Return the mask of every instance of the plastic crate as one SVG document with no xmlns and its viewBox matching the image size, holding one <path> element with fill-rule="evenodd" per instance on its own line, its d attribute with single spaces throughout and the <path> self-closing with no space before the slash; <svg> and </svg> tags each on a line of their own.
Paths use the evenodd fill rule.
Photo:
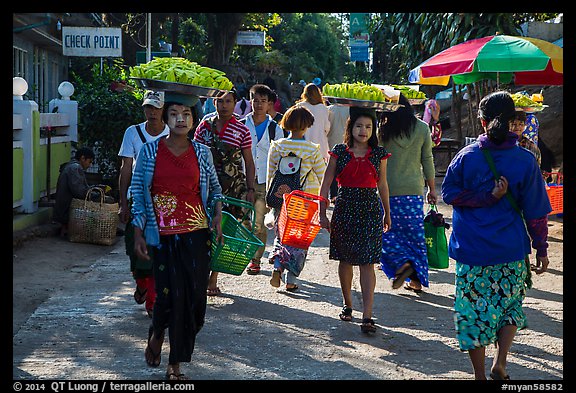
<svg viewBox="0 0 576 393">
<path fill-rule="evenodd" d="M 223 211 L 221 226 L 223 235 L 220 243 L 216 241 L 216 233 L 212 232 L 212 243 L 211 270 L 234 275 L 241 275 L 258 249 L 264 245 L 262 241 L 255 236 L 252 231 L 245 227 L 242 223 L 247 216 L 239 220 L 227 211 Z M 252 223 L 251 228 L 254 228 L 254 209 L 251 203 L 233 198 L 225 197 L 221 199 L 224 204 L 230 204 L 240 206 L 247 209 L 246 214 L 251 213 L 252 219 Z"/>
<path fill-rule="evenodd" d="M 546 186 L 546 190 L 551 204 L 552 210 L 549 215 L 559 214 L 563 214 L 563 185 L 563 181 L 562 174 L 558 173 L 551 173 L 551 175 L 556 175 L 556 183 L 548 183 Z"/>
<path fill-rule="evenodd" d="M 278 220 L 278 225 L 279 237 L 282 244 L 303 249 L 308 249 L 321 228 L 319 221 L 319 201 L 325 199 L 322 197 L 296 190 L 288 194 L 283 195 L 284 200 Z"/>
<path fill-rule="evenodd" d="M 548 215 L 556 214 L 560 214 L 564 213 L 564 185 L 562 184 L 564 181 L 561 173 L 555 172 L 549 174 L 551 175 L 556 175 L 556 183 L 550 183 L 546 184 L 546 193 L 548 194 L 548 198 L 552 207 L 552 211 Z"/>
</svg>

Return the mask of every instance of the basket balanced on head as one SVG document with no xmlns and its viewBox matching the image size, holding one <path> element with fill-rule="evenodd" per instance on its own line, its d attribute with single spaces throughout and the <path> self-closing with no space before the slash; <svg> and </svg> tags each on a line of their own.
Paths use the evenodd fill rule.
<svg viewBox="0 0 576 393">
<path fill-rule="evenodd" d="M 279 215 L 278 222 L 279 237 L 282 244 L 303 249 L 308 249 L 321 228 L 319 221 L 319 201 L 323 199 L 321 196 L 307 193 L 299 190 L 295 190 L 288 194 L 284 194 L 284 202 Z"/>
<path fill-rule="evenodd" d="M 220 199 L 224 205 L 234 205 L 239 206 L 247 211 L 243 218 L 239 220 L 227 211 L 222 211 L 222 220 L 221 224 L 223 236 L 222 242 L 218 243 L 216 240 L 216 233 L 212 234 L 212 247 L 211 270 L 234 275 L 241 275 L 259 247 L 264 245 L 253 233 L 241 223 L 251 215 L 251 228 L 254 228 L 254 209 L 252 203 L 234 198 L 228 197 L 224 197 Z"/>
</svg>

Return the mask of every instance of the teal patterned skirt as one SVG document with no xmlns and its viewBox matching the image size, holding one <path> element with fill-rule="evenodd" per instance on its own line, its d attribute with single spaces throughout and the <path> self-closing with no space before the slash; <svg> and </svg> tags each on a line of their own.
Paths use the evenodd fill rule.
<svg viewBox="0 0 576 393">
<path fill-rule="evenodd" d="M 454 318 L 457 338 L 460 350 L 465 351 L 487 346 L 497 341 L 497 332 L 506 325 L 515 325 L 518 330 L 526 328 L 526 317 L 522 309 L 522 305 L 526 292 L 525 281 L 527 270 L 524 260 L 489 266 L 472 266 L 457 262 L 455 269 L 455 293 Z"/>
</svg>

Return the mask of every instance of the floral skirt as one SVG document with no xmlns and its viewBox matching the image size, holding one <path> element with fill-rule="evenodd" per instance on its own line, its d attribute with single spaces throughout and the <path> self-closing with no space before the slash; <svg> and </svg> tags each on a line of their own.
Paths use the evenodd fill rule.
<svg viewBox="0 0 576 393">
<path fill-rule="evenodd" d="M 526 291 L 525 286 L 525 281 L 527 270 L 524 260 L 489 266 L 472 266 L 456 262 L 455 273 L 455 290 L 454 321 L 460 350 L 465 351 L 487 346 L 497 341 L 498 330 L 507 325 L 515 325 L 519 330 L 526 327 L 526 317 L 523 311 L 522 306 Z"/>
<path fill-rule="evenodd" d="M 417 277 L 421 284 L 426 287 L 429 287 L 428 274 L 428 263 L 423 221 L 424 220 L 423 203 L 423 197 L 415 195 L 409 195 L 405 196 L 396 196 L 390 197 L 390 208 L 392 225 L 390 230 L 382 235 L 381 268 L 388 278 L 394 278 L 396 271 L 406 262 L 411 261 Z"/>
</svg>

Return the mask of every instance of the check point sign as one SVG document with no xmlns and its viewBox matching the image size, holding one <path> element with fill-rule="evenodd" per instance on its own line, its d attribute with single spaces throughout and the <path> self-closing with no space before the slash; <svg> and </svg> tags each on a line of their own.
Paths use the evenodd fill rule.
<svg viewBox="0 0 576 393">
<path fill-rule="evenodd" d="M 122 57 L 122 37 L 120 28 L 104 28 L 82 27 L 62 27 L 62 38 L 63 56 L 94 57 Z"/>
</svg>

